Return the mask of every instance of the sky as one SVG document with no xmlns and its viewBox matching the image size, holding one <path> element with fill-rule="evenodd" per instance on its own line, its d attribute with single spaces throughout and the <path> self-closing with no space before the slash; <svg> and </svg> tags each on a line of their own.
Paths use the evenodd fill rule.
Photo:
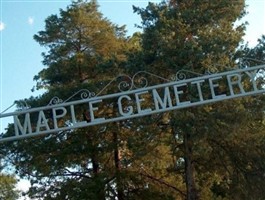
<svg viewBox="0 0 265 200">
<path fill-rule="evenodd" d="M 14 106 L 7 110 L 6 109 L 13 105 L 14 101 L 27 98 L 31 96 L 37 96 L 42 93 L 38 91 L 32 92 L 30 91 L 36 83 L 33 81 L 33 77 L 39 73 L 44 67 L 42 63 L 42 58 L 41 53 L 46 50 L 38 44 L 33 38 L 33 35 L 39 31 L 44 30 L 45 20 L 50 14 L 58 14 L 60 8 L 64 9 L 72 2 L 69 0 L 0 0 L 0 83 L 0 113 L 7 113 L 12 112 L 17 108 Z M 147 1 L 139 1 L 135 0 L 127 1 L 99 0 L 98 2 L 100 6 L 99 9 L 103 14 L 107 18 L 114 23 L 120 25 L 127 24 L 128 35 L 130 35 L 139 29 L 135 28 L 135 24 L 140 24 L 140 17 L 133 13 L 132 5 L 143 7 L 147 6 Z M 10 117 L 8 118 L 0 118 L 0 133 L 4 132 L 8 122 L 12 122 L 14 120 Z"/>
<path fill-rule="evenodd" d="M 6 109 L 13 105 L 14 101 L 27 98 L 31 96 L 37 96 L 41 94 L 40 92 L 31 92 L 32 87 L 36 84 L 33 80 L 34 75 L 43 69 L 41 53 L 46 50 L 33 40 L 33 35 L 39 31 L 44 30 L 44 21 L 50 14 L 58 14 L 60 8 L 64 9 L 72 2 L 69 0 L 0 0 L 0 114 L 4 111 L 7 113 L 15 110 L 14 106 L 7 110 Z M 148 1 L 142 0 L 98 0 L 100 6 L 100 10 L 104 16 L 114 23 L 127 26 L 128 35 L 140 30 L 135 27 L 135 24 L 140 24 L 140 18 L 137 14 L 133 13 L 132 5 L 143 7 L 147 5 Z M 249 23 L 247 27 L 246 35 L 244 39 L 253 47 L 256 43 L 257 39 L 263 34 L 265 35 L 265 0 L 247 0 L 245 4 L 249 5 L 247 9 L 248 14 L 243 20 Z M 0 118 L 0 133 L 4 131 L 8 123 L 14 121 L 10 118 Z"/>
</svg>

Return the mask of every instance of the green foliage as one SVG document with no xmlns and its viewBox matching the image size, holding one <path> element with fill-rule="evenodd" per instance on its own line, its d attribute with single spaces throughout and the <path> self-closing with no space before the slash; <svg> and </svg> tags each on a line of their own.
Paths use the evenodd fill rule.
<svg viewBox="0 0 265 200">
<path fill-rule="evenodd" d="M 125 32 L 124 27 L 118 27 L 102 16 L 98 9 L 96 1 L 87 2 L 80 1 L 74 2 L 64 10 L 60 9 L 60 15 L 50 15 L 45 21 L 45 30 L 40 32 L 34 36 L 34 39 L 41 45 L 48 48 L 48 52 L 43 54 L 44 59 L 43 64 L 49 67 L 41 71 L 34 79 L 38 81 L 37 88 L 45 88 L 49 89 L 61 87 L 62 85 L 67 86 L 73 86 L 79 83 L 89 82 L 95 79 L 96 76 L 99 79 L 106 75 L 106 71 L 110 70 L 105 66 L 109 64 L 111 68 L 116 68 L 111 64 L 114 60 L 121 62 L 125 57 L 122 52 L 122 45 L 124 41 Z M 72 77 L 68 77 L 70 73 Z"/>
<path fill-rule="evenodd" d="M 204 73 L 209 66 L 213 68 L 215 63 L 225 66 L 232 63 L 229 58 L 234 52 L 243 35 L 244 25 L 241 25 L 235 28 L 234 25 L 235 20 L 240 18 L 244 13 L 244 0 L 233 2 L 227 0 L 219 1 L 173 1 L 163 2 L 159 4 L 151 3 L 144 9 L 134 8 L 135 12 L 141 15 L 142 19 L 142 25 L 144 32 L 142 41 L 144 56 L 144 60 L 147 65 L 147 69 L 151 70 L 157 73 L 162 70 L 161 68 L 167 69 L 166 75 L 181 69 L 188 69 L 200 73 Z"/>
<path fill-rule="evenodd" d="M 135 119 L 52 134 L 1 144 L 1 152 L 14 166 L 20 176 L 30 179 L 31 185 L 28 195 L 33 198 L 49 200 L 54 199 L 69 199 L 73 200 L 102 199 L 134 200 L 149 199 L 221 199 L 265 199 L 262 189 L 265 166 L 264 110 L 265 104 L 264 95 L 231 100 L 218 103 Z M 138 71 L 145 70 L 166 78 L 180 70 L 189 70 L 198 74 L 214 71 L 224 71 L 228 67 L 234 68 L 241 56 L 251 57 L 253 62 L 264 58 L 264 36 L 259 41 L 259 45 L 252 49 L 246 46 L 237 48 L 244 33 L 244 24 L 235 27 L 234 22 L 245 14 L 243 0 L 233 2 L 226 0 L 197 1 L 193 0 L 178 0 L 164 1 L 158 4 L 151 3 L 145 8 L 133 8 L 142 18 L 143 33 L 135 33 L 132 37 L 125 38 L 125 28 L 113 24 L 100 13 L 96 1 L 89 2 L 80 0 L 73 3 L 57 15 L 50 15 L 45 22 L 45 30 L 33 36 L 37 42 L 49 50 L 43 54 L 43 63 L 46 67 L 35 77 L 37 88 L 45 88 L 47 92 L 38 97 L 24 100 L 33 108 L 49 104 L 52 97 L 56 96 L 62 99 L 76 100 L 75 92 L 88 87 L 92 91 L 99 91 L 117 75 L 126 72 L 133 74 Z M 112 116 L 117 112 L 117 105 L 108 102 L 101 107 L 105 115 Z M 87 120 L 84 106 L 76 109 L 78 121 Z M 116 89 L 111 84 L 105 92 L 113 93 Z M 10 125 L 5 136 L 14 132 L 14 126 Z M 264 84 L 264 74 L 259 76 L 260 84 Z M 22 101 L 17 101 L 18 108 L 22 107 Z M 57 122 L 62 124 L 67 122 L 63 121 Z M 203 92 L 207 95 L 206 87 Z M 251 83 L 245 81 L 246 86 Z M 151 82 L 157 83 L 153 78 Z"/>
<path fill-rule="evenodd" d="M 172 132 L 176 139 L 176 143 L 169 143 L 174 151 L 177 169 L 183 169 L 174 173 L 184 176 L 182 181 L 186 183 L 187 191 L 187 199 L 264 199 L 261 188 L 264 183 L 259 182 L 255 173 L 247 170 L 248 163 L 255 163 L 255 167 L 264 172 L 264 164 L 251 161 L 257 155 L 262 160 L 264 153 L 256 153 L 264 144 L 263 137 L 264 129 L 264 96 L 259 96 L 226 102 L 178 111 L 171 113 L 169 118 Z M 163 2 L 159 4 L 151 3 L 145 8 L 134 8 L 135 12 L 141 15 L 144 32 L 141 40 L 142 46 L 142 59 L 145 69 L 161 76 L 168 77 L 179 70 L 185 70 L 202 74 L 213 71 L 223 71 L 234 67 L 239 57 L 237 48 L 244 33 L 244 24 L 235 27 L 234 22 L 245 14 L 244 7 L 244 1 L 233 2 L 224 0 L 225 1 L 173 1 Z M 264 60 L 263 44 L 260 39 L 260 44 L 253 49 L 245 49 L 241 55 L 252 54 L 252 58 L 258 60 Z M 262 141 L 255 149 L 247 143 L 249 137 L 257 141 Z M 264 76 L 260 75 L 261 84 L 264 84 Z M 251 65 L 256 61 L 252 60 Z M 253 183 L 257 181 L 258 185 Z"/>
<path fill-rule="evenodd" d="M 17 181 L 13 176 L 7 175 L 1 173 L 0 176 L 0 199 L 7 200 L 14 200 L 18 199 L 19 195 L 19 191 L 15 189 L 15 188 Z"/>
</svg>

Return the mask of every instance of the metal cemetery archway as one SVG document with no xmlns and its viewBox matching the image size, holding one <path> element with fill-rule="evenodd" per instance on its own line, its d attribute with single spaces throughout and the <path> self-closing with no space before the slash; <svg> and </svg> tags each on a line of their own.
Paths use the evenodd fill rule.
<svg viewBox="0 0 265 200">
<path fill-rule="evenodd" d="M 15 130 L 14 135 L 0 138 L 0 142 L 9 141 L 57 132 L 106 123 L 128 119 L 184 108 L 206 104 L 241 97 L 265 93 L 265 88 L 263 84 L 258 84 L 256 81 L 262 79 L 264 82 L 265 64 L 252 67 L 247 67 L 219 73 L 209 73 L 192 78 L 186 78 L 182 72 L 187 72 L 198 75 L 196 73 L 183 70 L 178 72 L 174 78 L 170 80 L 161 77 L 150 73 L 141 71 L 137 73 L 132 77 L 124 75 L 118 77 L 124 77 L 126 78 L 118 83 L 119 92 L 111 94 L 101 95 L 102 93 L 113 81 L 103 88 L 97 95 L 85 89 L 78 92 L 71 97 L 64 101 L 61 100 L 57 97 L 53 98 L 47 106 L 35 108 L 25 109 L 21 111 L 0 114 L 0 118 L 13 117 Z M 104 116 L 100 110 L 106 101 L 111 101 L 118 106 L 118 112 L 113 116 Z M 76 113 L 76 108 L 80 106 L 85 106 L 91 118 L 89 122 L 78 119 Z M 147 75 L 161 80 L 165 83 L 148 86 L 148 80 L 140 75 Z M 221 82 L 225 83 L 226 93 L 220 93 L 219 91 Z M 251 89 L 244 88 L 243 81 L 250 81 Z M 71 101 L 72 97 L 81 94 L 81 100 Z M 34 124 L 31 118 L 33 114 L 38 116 L 38 120 Z M 146 98 L 151 99 L 150 103 L 147 107 L 144 103 Z M 63 119 L 69 123 L 61 125 L 57 122 Z M 48 119 L 47 112 L 52 113 L 52 117 Z M 189 94 L 184 96 L 184 91 Z M 204 95 L 206 91 L 209 96 Z M 53 124 L 51 126 L 48 120 Z M 192 88 L 192 92 L 188 90 Z"/>
</svg>

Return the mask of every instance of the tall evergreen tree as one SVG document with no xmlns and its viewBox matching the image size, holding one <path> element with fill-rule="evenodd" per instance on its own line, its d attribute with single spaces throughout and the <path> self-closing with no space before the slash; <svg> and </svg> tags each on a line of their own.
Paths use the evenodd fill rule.
<svg viewBox="0 0 265 200">
<path fill-rule="evenodd" d="M 85 1 L 79 0 L 73 2 L 65 10 L 61 9 L 59 15 L 50 15 L 45 22 L 45 30 L 39 32 L 33 37 L 39 44 L 47 48 L 47 52 L 43 53 L 43 63 L 46 67 L 34 78 L 37 82 L 37 89 L 43 88 L 47 91 L 39 97 L 26 99 L 27 104 L 32 107 L 36 107 L 51 104 L 52 97 L 58 97 L 67 101 L 71 101 L 82 98 L 76 92 L 82 89 L 90 89 L 88 96 L 98 92 L 113 78 L 113 74 L 109 73 L 110 70 L 118 74 L 123 70 L 120 66 L 126 59 L 125 48 L 127 48 L 125 34 L 125 27 L 120 27 L 112 23 L 98 11 L 97 1 Z M 70 131 L 62 131 L 46 137 L 37 137 L 13 143 L 8 143 L 4 151 L 12 164 L 14 164 L 20 176 L 29 178 L 31 185 L 29 196 L 34 198 L 53 199 L 104 199 L 106 195 L 115 198 L 117 190 L 119 192 L 118 196 L 122 196 L 121 190 L 112 187 L 116 184 L 121 185 L 117 180 L 119 170 L 118 149 L 118 139 L 116 134 L 103 127 L 93 127 Z M 77 117 L 80 121 L 90 121 L 89 116 L 83 110 L 88 108 L 80 108 L 75 112 L 80 113 Z M 7 135 L 13 131 L 14 127 L 10 125 Z M 67 121 L 61 121 L 57 124 L 67 124 Z M 18 106 L 22 105 L 21 101 L 17 101 Z M 48 120 L 50 113 L 45 113 Z M 112 164 L 116 162 L 116 169 Z"/>
<path fill-rule="evenodd" d="M 264 125 L 262 121 L 264 117 L 264 105 L 263 96 L 247 98 L 189 109 L 172 112 L 170 117 L 171 131 L 178 140 L 177 144 L 171 143 L 173 151 L 176 156 L 175 160 L 179 161 L 174 164 L 176 168 L 182 167 L 183 181 L 186 185 L 186 199 L 195 199 L 230 198 L 234 199 L 245 198 L 255 199 L 254 195 L 259 189 L 254 190 L 247 186 L 251 180 L 255 180 L 255 175 L 246 174 L 247 163 L 251 157 L 251 153 L 243 152 L 241 145 L 246 147 L 243 138 L 253 137 L 253 133 L 257 141 L 263 140 Z M 159 4 L 151 3 L 145 8 L 134 8 L 137 13 L 141 15 L 143 32 L 142 39 L 142 69 L 147 70 L 165 77 L 171 76 L 181 70 L 187 72 L 187 76 L 197 76 L 201 74 L 224 71 L 234 69 L 237 60 L 236 51 L 244 33 L 244 25 L 235 26 L 235 22 L 245 14 L 244 1 L 197 1 L 191 0 L 187 1 L 171 0 Z M 239 167 L 234 160 L 244 161 L 243 168 Z M 261 120 L 256 120 L 252 117 L 254 113 L 261 116 Z M 233 152 L 228 150 L 231 146 L 235 147 Z M 263 170 L 263 163 L 258 168 Z M 258 198 L 263 198 L 260 191 Z M 240 184 L 239 179 L 246 185 Z M 244 155 L 244 159 L 239 157 Z M 256 150 L 247 150 L 252 152 Z M 260 156 L 264 156 L 263 152 Z"/>
</svg>

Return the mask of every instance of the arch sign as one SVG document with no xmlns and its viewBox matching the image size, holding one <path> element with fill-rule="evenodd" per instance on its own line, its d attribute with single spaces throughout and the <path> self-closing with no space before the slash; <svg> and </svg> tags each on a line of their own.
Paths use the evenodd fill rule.
<svg viewBox="0 0 265 200">
<path fill-rule="evenodd" d="M 245 96 L 261 94 L 265 93 L 264 81 L 265 73 L 265 65 L 258 65 L 260 66 L 251 67 L 213 74 L 208 74 L 194 78 L 190 78 L 183 80 L 170 81 L 156 85 L 150 86 L 145 86 L 141 88 L 131 87 L 129 90 L 100 96 L 94 96 L 80 100 L 65 102 L 60 102 L 54 105 L 50 104 L 44 107 L 32 108 L 10 113 L 1 114 L 0 118 L 12 117 L 14 125 L 14 135 L 0 138 L 0 142 L 9 141 L 36 136 L 69 130 L 95 125 L 118 121 L 160 113 L 173 110 L 206 104 Z"/>
</svg>

